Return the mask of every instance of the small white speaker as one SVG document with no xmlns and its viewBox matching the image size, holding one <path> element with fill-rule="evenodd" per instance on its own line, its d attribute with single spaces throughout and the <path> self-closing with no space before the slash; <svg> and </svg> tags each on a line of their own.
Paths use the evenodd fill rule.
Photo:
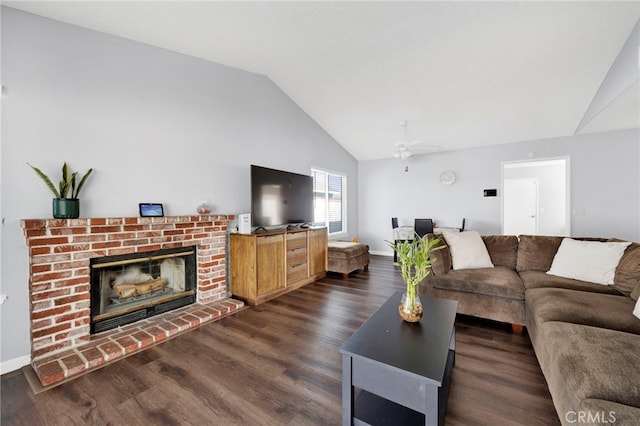
<svg viewBox="0 0 640 426">
<path fill-rule="evenodd" d="M 241 233 L 246 234 L 250 234 L 251 232 L 251 215 L 250 213 L 247 213 L 243 214 L 239 214 L 238 217 L 238 232 Z"/>
</svg>

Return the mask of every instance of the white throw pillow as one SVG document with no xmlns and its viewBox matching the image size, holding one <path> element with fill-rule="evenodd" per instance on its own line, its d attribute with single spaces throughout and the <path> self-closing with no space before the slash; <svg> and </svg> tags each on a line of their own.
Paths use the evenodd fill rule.
<svg viewBox="0 0 640 426">
<path fill-rule="evenodd" d="M 635 307 L 633 313 L 636 317 L 640 319 L 640 297 L 636 302 Z"/>
<path fill-rule="evenodd" d="M 452 259 L 453 270 L 479 268 L 490 268 L 494 267 L 486 247 L 480 235 L 477 231 L 466 231 L 464 232 L 444 232 L 443 236 L 450 250 Z"/>
<path fill-rule="evenodd" d="M 614 284 L 615 271 L 624 252 L 631 242 L 612 242 L 580 241 L 569 238 L 564 238 L 554 258 L 548 274 L 568 278 L 606 285 Z"/>
</svg>

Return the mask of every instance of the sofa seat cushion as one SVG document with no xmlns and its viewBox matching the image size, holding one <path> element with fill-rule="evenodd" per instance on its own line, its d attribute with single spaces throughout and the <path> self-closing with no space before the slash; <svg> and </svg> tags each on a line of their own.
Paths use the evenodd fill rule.
<svg viewBox="0 0 640 426">
<path fill-rule="evenodd" d="M 604 328 L 626 332 L 640 335 L 640 321 L 633 316 L 634 302 L 630 297 L 604 294 L 556 288 L 538 288 L 526 291 L 527 324 L 536 323 L 534 327 L 539 328 L 540 324 L 550 321 L 558 321 Z"/>
<path fill-rule="evenodd" d="M 631 334 L 618 331 L 583 325 L 551 321 L 541 325 L 540 340 L 544 345 L 536 347 L 536 353 L 561 421 L 567 412 L 579 410 L 587 400 L 597 399 L 640 408 L 640 335 Z"/>
<path fill-rule="evenodd" d="M 328 257 L 330 258 L 343 259 L 347 260 L 353 258 L 369 253 L 369 246 L 365 244 L 352 242 L 338 241 L 328 241 Z"/>
<path fill-rule="evenodd" d="M 496 267 L 492 268 L 467 269 L 463 270 L 453 270 L 442 276 L 435 276 L 431 277 L 430 282 L 433 287 L 448 290 L 482 294 L 492 296 L 497 296 L 519 300 L 524 300 L 524 287 L 522 281 L 516 272 L 512 269 L 504 267 Z"/>
<path fill-rule="evenodd" d="M 620 425 L 636 425 L 640 424 L 640 407 L 636 407 L 595 398 L 583 400 L 578 410 L 574 413 L 572 412 L 564 414 L 564 419 L 569 425 L 595 426 L 610 425 L 608 426 Z M 580 413 L 582 413 L 582 421 L 578 423 Z"/>
<path fill-rule="evenodd" d="M 612 286 L 597 284 L 578 280 L 550 275 L 542 271 L 528 270 L 530 271 L 521 271 L 519 274 L 527 291 L 536 288 L 561 288 L 607 294 L 618 295 L 622 294 L 617 289 Z"/>
<path fill-rule="evenodd" d="M 424 282 L 420 284 L 419 290 L 421 294 L 426 294 L 434 297 L 458 301 L 457 313 L 495 321 L 513 324 L 525 325 L 525 305 L 524 300 L 519 300 L 498 296 L 492 296 L 488 295 L 435 288 L 431 284 L 432 277 L 430 275 Z"/>
</svg>

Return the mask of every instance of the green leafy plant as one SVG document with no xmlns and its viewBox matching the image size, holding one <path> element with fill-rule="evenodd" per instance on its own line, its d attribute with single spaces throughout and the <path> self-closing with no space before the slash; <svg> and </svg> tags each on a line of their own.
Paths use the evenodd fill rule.
<svg viewBox="0 0 640 426">
<path fill-rule="evenodd" d="M 394 262 L 394 266 L 399 266 L 401 271 L 402 278 L 406 285 L 406 295 L 408 302 L 408 308 L 412 310 L 416 308 L 416 301 L 418 284 L 424 280 L 429 274 L 432 266 L 437 260 L 430 255 L 435 251 L 442 249 L 445 246 L 439 245 L 440 240 L 436 238 L 429 240 L 421 237 L 416 233 L 413 240 L 407 240 L 385 241 L 397 254 L 397 262 Z"/>
<path fill-rule="evenodd" d="M 50 178 L 46 175 L 38 168 L 28 163 L 27 164 L 31 167 L 58 199 L 77 199 L 79 194 L 87 179 L 94 169 L 90 168 L 77 183 L 77 178 L 78 172 L 74 172 L 72 173 L 67 163 L 65 161 L 62 167 L 62 176 L 57 189 L 54 185 Z"/>
</svg>

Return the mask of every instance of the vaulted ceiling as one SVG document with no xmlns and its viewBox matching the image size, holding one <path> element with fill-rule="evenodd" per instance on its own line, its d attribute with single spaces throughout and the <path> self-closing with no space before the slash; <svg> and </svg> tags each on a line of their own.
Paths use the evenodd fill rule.
<svg viewBox="0 0 640 426">
<path fill-rule="evenodd" d="M 640 91 L 638 83 L 638 40 L 625 52 L 624 46 L 640 17 L 640 1 L 499 2 L 407 2 L 395 1 L 321 2 L 105 1 L 68 2 L 50 1 L 2 1 L 4 5 L 65 22 L 246 70 L 266 75 L 358 160 L 393 157 L 394 142 L 405 138 L 400 123 L 406 120 L 408 137 L 446 150 L 640 127 Z M 616 60 L 626 72 L 611 69 Z"/>
</svg>

